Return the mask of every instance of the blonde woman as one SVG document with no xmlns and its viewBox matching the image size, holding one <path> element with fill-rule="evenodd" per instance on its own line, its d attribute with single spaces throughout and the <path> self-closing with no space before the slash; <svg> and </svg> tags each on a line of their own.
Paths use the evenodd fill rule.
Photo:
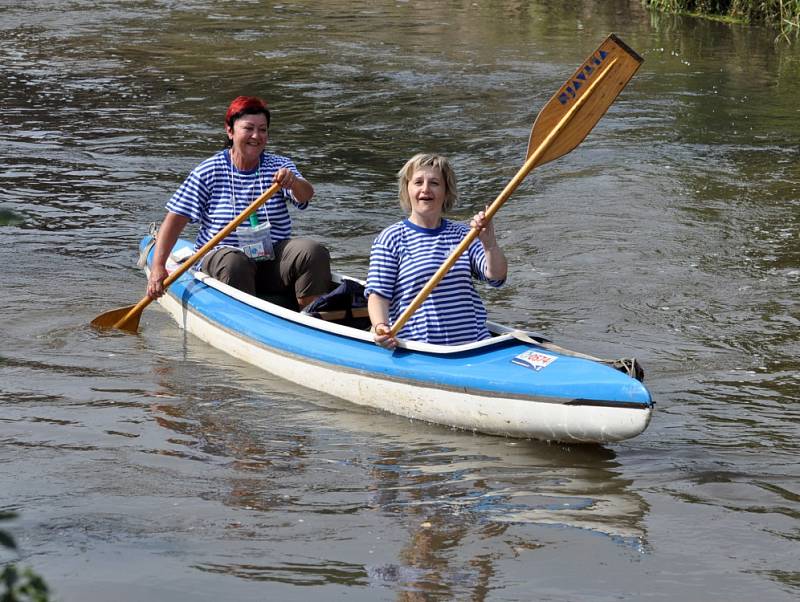
<svg viewBox="0 0 800 602">
<path fill-rule="evenodd" d="M 474 286 L 474 279 L 483 280 L 496 287 L 503 284 L 507 275 L 507 260 L 496 239 L 493 225 L 481 211 L 474 216 L 469 227 L 444 217 L 454 206 L 458 197 L 455 173 L 447 158 L 433 154 L 418 154 L 411 158 L 398 173 L 399 201 L 408 217 L 384 229 L 375 240 L 372 246 L 365 294 L 368 298 L 368 307 L 376 344 L 393 349 L 397 344 L 396 339 L 388 334 L 393 324 L 472 227 L 479 229 L 479 234 L 425 301 L 398 333 L 399 338 L 446 345 L 460 344 L 488 338 L 490 334 L 486 326 L 486 310 Z"/>
</svg>

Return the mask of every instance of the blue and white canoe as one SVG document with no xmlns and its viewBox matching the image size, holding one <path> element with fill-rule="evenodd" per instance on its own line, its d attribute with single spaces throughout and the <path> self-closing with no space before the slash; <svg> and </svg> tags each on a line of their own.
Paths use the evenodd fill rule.
<svg viewBox="0 0 800 602">
<path fill-rule="evenodd" d="M 654 402 L 642 382 L 604 363 L 553 351 L 509 328 L 489 322 L 492 339 L 452 347 L 403 340 L 394 352 L 375 345 L 369 332 L 293 311 L 230 287 L 198 271 L 188 270 L 169 287 L 159 302 L 181 327 L 214 347 L 293 383 L 358 404 L 414 419 L 460 429 L 511 437 L 575 443 L 601 443 L 625 440 L 643 432 L 651 419 Z M 182 239 L 176 244 L 169 267 L 192 254 L 192 243 Z M 146 272 L 152 259 L 151 235 L 141 241 L 140 250 L 147 255 Z"/>
</svg>

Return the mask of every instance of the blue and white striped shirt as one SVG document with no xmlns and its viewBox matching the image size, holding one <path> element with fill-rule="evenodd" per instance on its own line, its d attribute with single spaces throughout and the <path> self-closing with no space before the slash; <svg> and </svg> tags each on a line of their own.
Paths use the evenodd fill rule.
<svg viewBox="0 0 800 602">
<path fill-rule="evenodd" d="M 466 225 L 444 219 L 437 229 L 429 229 L 418 226 L 406 219 L 388 227 L 378 235 L 372 246 L 365 295 L 374 293 L 389 300 L 390 321 L 394 322 L 468 233 L 469 229 Z M 451 345 L 467 343 L 490 337 L 486 325 L 486 310 L 473 284 L 473 277 L 497 287 L 502 285 L 505 280 L 487 280 L 486 275 L 487 261 L 483 246 L 477 237 L 398 333 L 398 337 L 436 344 Z"/>
<path fill-rule="evenodd" d="M 240 171 L 231 165 L 229 150 L 225 149 L 205 160 L 193 169 L 165 206 L 168 211 L 187 217 L 193 223 L 200 222 L 194 249 L 199 249 L 230 222 L 271 185 L 274 174 L 281 168 L 289 168 L 297 177 L 302 177 L 294 163 L 286 157 L 262 152 L 259 166 L 249 171 Z M 273 244 L 291 237 L 292 224 L 287 205 L 290 200 L 299 210 L 305 209 L 309 203 L 298 203 L 287 189 L 281 189 L 258 210 L 259 222 L 265 222 L 268 216 L 271 227 L 270 231 Z M 235 231 L 221 241 L 220 246 L 240 247 L 239 240 Z"/>
</svg>

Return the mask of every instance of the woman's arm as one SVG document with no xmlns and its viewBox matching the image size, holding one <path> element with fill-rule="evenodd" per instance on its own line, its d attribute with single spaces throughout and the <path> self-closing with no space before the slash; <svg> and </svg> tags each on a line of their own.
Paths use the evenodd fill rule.
<svg viewBox="0 0 800 602">
<path fill-rule="evenodd" d="M 389 300 L 373 292 L 368 298 L 368 310 L 370 319 L 372 324 L 373 340 L 380 346 L 390 349 L 394 349 L 397 345 L 397 340 L 389 334 L 391 327 L 389 323 Z"/>
<path fill-rule="evenodd" d="M 277 171 L 273 177 L 273 183 L 280 183 L 282 188 L 290 191 L 297 202 L 302 203 L 308 203 L 314 195 L 314 189 L 310 182 L 298 176 L 288 168 L 282 168 Z"/>
<path fill-rule="evenodd" d="M 171 212 L 167 212 L 166 216 L 157 233 L 153 259 L 147 285 L 147 296 L 153 299 L 161 297 L 164 293 L 163 282 L 167 277 L 166 262 L 180 234 L 189 221 L 187 217 Z"/>
<path fill-rule="evenodd" d="M 492 220 L 486 220 L 484 211 L 480 211 L 472 219 L 470 226 L 479 230 L 478 236 L 483 246 L 487 261 L 487 268 L 485 276 L 490 280 L 506 280 L 508 267 L 506 257 L 497 242 Z"/>
</svg>

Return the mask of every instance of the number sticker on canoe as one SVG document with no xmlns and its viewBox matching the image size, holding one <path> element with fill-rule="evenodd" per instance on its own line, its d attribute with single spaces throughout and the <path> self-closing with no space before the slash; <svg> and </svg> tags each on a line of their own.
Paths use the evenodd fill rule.
<svg viewBox="0 0 800 602">
<path fill-rule="evenodd" d="M 536 371 L 539 371 L 547 366 L 557 359 L 558 357 L 533 350 L 528 350 L 512 358 L 512 363 L 518 364 L 532 369 Z"/>
</svg>

